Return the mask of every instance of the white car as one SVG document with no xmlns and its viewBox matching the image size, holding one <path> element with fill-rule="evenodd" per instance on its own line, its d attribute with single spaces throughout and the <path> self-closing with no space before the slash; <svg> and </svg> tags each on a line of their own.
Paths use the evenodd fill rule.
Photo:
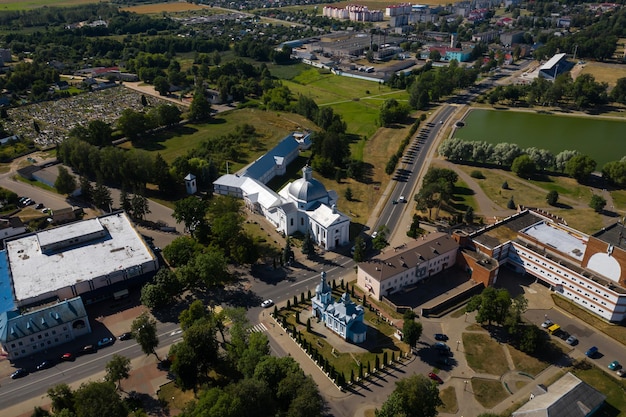
<svg viewBox="0 0 626 417">
<path fill-rule="evenodd" d="M 270 307 L 275 304 L 274 303 L 273 300 L 269 299 L 266 300 L 265 300 L 261 303 L 261 307 L 266 308 Z"/>
<path fill-rule="evenodd" d="M 554 324 L 550 319 L 548 319 L 542 323 L 541 326 L 543 328 L 548 328 Z"/>
<path fill-rule="evenodd" d="M 569 345 L 575 345 L 577 342 L 577 338 L 573 335 L 571 335 L 567 338 L 566 343 Z"/>
<path fill-rule="evenodd" d="M 398 200 L 398 202 L 403 203 L 407 202 L 406 201 L 405 196 L 401 195 Z"/>
<path fill-rule="evenodd" d="M 371 238 L 374 239 L 377 237 L 378 233 L 377 231 L 376 231 L 372 233 Z"/>
</svg>

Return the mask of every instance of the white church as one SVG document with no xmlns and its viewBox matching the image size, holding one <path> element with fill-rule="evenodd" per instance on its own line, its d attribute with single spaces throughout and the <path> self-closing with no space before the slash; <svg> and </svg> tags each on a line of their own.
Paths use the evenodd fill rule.
<svg viewBox="0 0 626 417">
<path fill-rule="evenodd" d="M 335 191 L 327 191 L 323 184 L 312 177 L 312 169 L 308 166 L 303 167 L 303 177 L 290 183 L 277 193 L 264 185 L 275 176 L 284 174 L 287 165 L 295 159 L 304 142 L 301 134 L 292 134 L 281 141 L 278 145 L 245 169 L 241 174 L 225 174 L 214 182 L 214 193 L 228 195 L 243 199 L 247 208 L 254 212 L 262 214 L 279 231 L 289 236 L 297 232 L 304 234 L 308 231 L 316 244 L 328 251 L 349 243 L 349 234 L 350 218 L 335 208 L 338 197 Z"/>
</svg>

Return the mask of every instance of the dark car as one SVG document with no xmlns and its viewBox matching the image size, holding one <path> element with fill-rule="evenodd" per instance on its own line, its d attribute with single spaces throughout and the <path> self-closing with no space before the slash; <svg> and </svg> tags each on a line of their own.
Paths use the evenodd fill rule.
<svg viewBox="0 0 626 417">
<path fill-rule="evenodd" d="M 440 333 L 435 333 L 434 336 L 435 340 L 442 341 L 447 341 L 449 339 L 447 335 Z"/>
<path fill-rule="evenodd" d="M 129 340 L 132 339 L 132 333 L 130 332 L 126 332 L 124 333 L 117 338 L 121 341 Z"/>
<path fill-rule="evenodd" d="M 97 343 L 97 344 L 99 348 L 108 346 L 113 344 L 114 343 L 114 339 L 110 337 L 106 337 L 102 339 Z"/>
<path fill-rule="evenodd" d="M 17 379 L 25 376 L 28 375 L 28 371 L 27 370 L 23 368 L 19 368 L 11 374 L 11 378 L 13 379 Z"/>
<path fill-rule="evenodd" d="M 84 354 L 93 353 L 95 353 L 97 350 L 95 346 L 93 345 L 86 345 L 81 348 L 80 352 Z"/>
<path fill-rule="evenodd" d="M 587 357 L 592 358 L 596 356 L 598 352 L 598 348 L 596 346 L 592 346 L 592 347 L 588 349 L 585 353 L 585 354 Z"/>
<path fill-rule="evenodd" d="M 45 360 L 35 367 L 38 371 L 41 370 L 47 369 L 52 367 L 56 364 L 51 360 Z"/>
</svg>

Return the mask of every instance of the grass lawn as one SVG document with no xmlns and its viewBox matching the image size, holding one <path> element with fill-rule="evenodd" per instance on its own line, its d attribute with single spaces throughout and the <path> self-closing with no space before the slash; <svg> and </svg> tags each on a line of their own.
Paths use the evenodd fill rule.
<svg viewBox="0 0 626 417">
<path fill-rule="evenodd" d="M 25 10 L 43 7 L 51 7 L 74 6 L 96 3 L 94 0 L 27 0 L 23 1 L 7 0 L 0 0 L 0 11 L 5 10 L 5 11 L 12 10 Z"/>
<path fill-rule="evenodd" d="M 508 364 L 502 346 L 495 341 L 486 333 L 463 333 L 462 336 L 465 354 L 468 364 L 475 372 L 493 374 L 491 375 L 500 376 L 509 370 Z"/>
<path fill-rule="evenodd" d="M 498 169 L 481 168 L 480 170 L 486 178 L 477 181 L 481 188 L 492 201 L 504 208 L 512 196 L 515 203 L 530 207 L 536 207 L 545 209 L 551 213 L 561 217 L 567 221 L 569 226 L 586 233 L 593 233 L 603 228 L 602 217 L 587 206 L 592 194 L 589 187 L 576 183 L 573 179 L 557 176 L 548 176 L 545 181 L 527 181 L 513 175 L 509 172 Z M 582 206 L 573 207 L 569 201 L 560 199 L 561 207 L 555 207 L 549 206 L 546 201 L 546 196 L 549 191 L 554 189 L 566 196 L 579 202 Z M 456 165 L 468 174 L 477 168 L 471 166 Z M 504 181 L 508 182 L 509 188 L 505 190 L 501 188 Z M 529 183 L 544 189 L 541 191 L 529 185 Z"/>
<path fill-rule="evenodd" d="M 154 152 L 159 152 L 168 163 L 172 162 L 179 156 L 184 155 L 190 150 L 195 148 L 203 141 L 210 137 L 218 137 L 234 132 L 236 127 L 245 123 L 255 126 L 256 130 L 259 135 L 259 142 L 263 144 L 263 148 L 251 150 L 245 145 L 241 151 L 244 155 L 241 161 L 233 162 L 230 168 L 232 173 L 241 168 L 265 153 L 291 132 L 305 128 L 311 130 L 315 127 L 313 123 L 296 114 L 284 113 L 254 109 L 240 109 L 220 114 L 209 123 L 199 124 L 190 124 L 156 134 L 147 144 L 138 144 L 136 148 Z M 136 147 L 130 142 L 126 142 L 121 147 L 128 149 Z M 225 167 L 220 167 L 221 172 L 225 172 Z"/>
<path fill-rule="evenodd" d="M 488 409 L 493 407 L 501 402 L 510 395 L 505 389 L 499 380 L 490 380 L 479 378 L 471 378 L 471 388 L 475 398 L 481 404 Z"/>
<path fill-rule="evenodd" d="M 622 211 L 626 211 L 626 190 L 614 190 L 610 192 L 615 208 L 616 209 Z"/>
<path fill-rule="evenodd" d="M 555 155 L 566 149 L 573 149 L 589 156 L 597 162 L 599 168 L 609 161 L 619 160 L 621 156 L 626 154 L 626 143 L 622 140 L 623 132 L 626 127 L 626 120 L 616 120 L 607 118 L 576 116 L 568 116 L 556 114 L 538 114 L 534 112 L 521 112 L 502 110 L 472 109 L 465 118 L 465 126 L 455 132 L 454 136 L 462 139 L 476 141 L 484 141 L 494 144 L 502 142 L 515 143 L 521 148 L 535 147 L 549 150 Z M 602 132 L 601 136 L 596 132 Z"/>
<path fill-rule="evenodd" d="M 158 392 L 158 399 L 168 404 L 170 408 L 173 408 L 179 410 L 183 410 L 187 404 L 191 401 L 195 399 L 193 390 L 183 391 L 176 386 L 175 382 L 170 382 L 162 386 L 161 386 Z"/>
<path fill-rule="evenodd" d="M 183 2 L 172 2 L 170 3 L 165 3 L 145 4 L 122 8 L 119 10 L 140 14 L 160 14 L 164 12 L 167 13 L 175 13 L 187 11 L 203 10 L 209 12 L 211 10 L 193 3 Z"/>
<path fill-rule="evenodd" d="M 626 68 L 621 65 L 589 61 L 584 64 L 584 67 L 579 74 L 592 74 L 597 82 L 606 82 L 610 87 L 614 87 L 618 79 L 626 77 Z"/>
<path fill-rule="evenodd" d="M 443 403 L 443 405 L 437 408 L 437 411 L 441 413 L 446 413 L 455 414 L 458 410 L 458 405 L 456 395 L 456 391 L 454 387 L 448 387 L 441 390 L 439 396 Z"/>
<path fill-rule="evenodd" d="M 507 345 L 510 354 L 515 365 L 515 369 L 530 375 L 534 377 L 549 366 L 550 364 L 528 355 L 524 352 L 520 351 L 509 345 Z"/>
</svg>

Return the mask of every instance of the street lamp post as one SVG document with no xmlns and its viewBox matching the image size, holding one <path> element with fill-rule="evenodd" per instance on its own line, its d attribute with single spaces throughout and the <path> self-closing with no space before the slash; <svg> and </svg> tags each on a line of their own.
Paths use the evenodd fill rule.
<svg viewBox="0 0 626 417">
<path fill-rule="evenodd" d="M 459 350 L 459 346 L 460 342 L 461 341 L 457 340 L 456 345 L 456 350 L 458 351 Z"/>
</svg>

